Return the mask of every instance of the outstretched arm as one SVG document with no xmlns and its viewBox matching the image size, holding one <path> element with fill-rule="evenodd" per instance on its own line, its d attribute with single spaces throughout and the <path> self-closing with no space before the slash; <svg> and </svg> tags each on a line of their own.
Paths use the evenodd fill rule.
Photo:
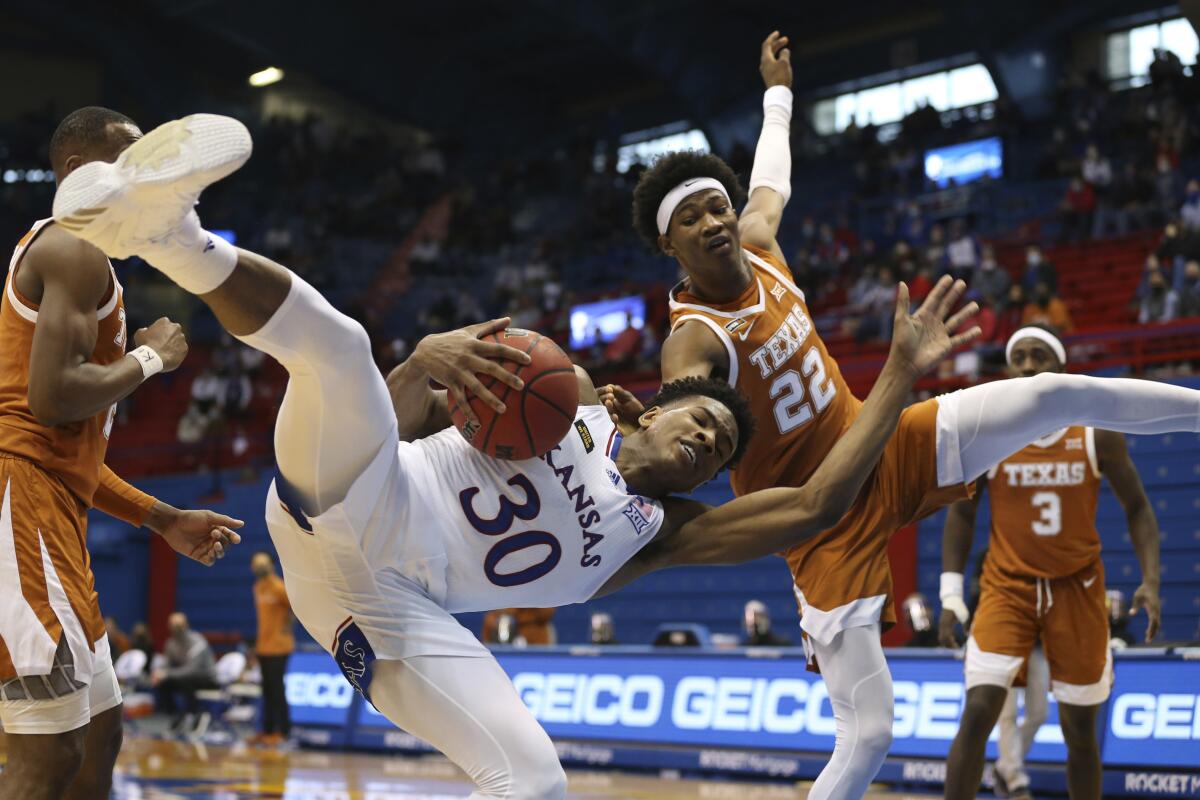
<svg viewBox="0 0 1200 800">
<path fill-rule="evenodd" d="M 761 45 L 760 70 L 766 89 L 763 100 L 764 119 L 751 173 L 749 201 L 739 217 L 739 234 L 743 242 L 769 251 L 783 262 L 785 258 L 776 240 L 783 210 L 791 194 L 790 122 L 792 111 L 792 71 L 787 37 L 775 30 Z"/>
<path fill-rule="evenodd" d="M 956 337 L 949 334 L 976 310 L 973 302 L 946 320 L 966 287 L 944 276 L 915 315 L 908 315 L 908 288 L 902 284 L 898 293 L 892 349 L 887 362 L 853 426 L 840 439 L 807 483 L 799 488 L 775 488 L 754 492 L 710 511 L 696 502 L 671 500 L 667 505 L 666 531 L 607 583 L 602 591 L 608 592 L 647 572 L 665 567 L 692 564 L 737 564 L 787 549 L 831 527 L 846 513 L 878 461 L 894 430 L 915 379 L 937 363 L 955 348 L 979 335 L 978 327 Z"/>
<path fill-rule="evenodd" d="M 1156 517 L 1136 468 L 1129 455 L 1125 436 L 1119 433 L 1096 430 L 1095 437 L 1097 455 L 1101 472 L 1108 480 L 1125 512 L 1132 542 L 1142 570 L 1142 580 L 1132 599 L 1132 614 L 1145 607 L 1148 619 L 1145 642 L 1150 643 L 1158 633 L 1161 616 L 1160 581 L 1160 532 Z"/>
<path fill-rule="evenodd" d="M 491 377 L 519 391 L 524 383 L 501 364 L 502 360 L 523 365 L 529 363 L 530 357 L 519 350 L 499 343 L 483 341 L 484 337 L 504 330 L 510 320 L 503 318 L 423 338 L 408 358 L 388 375 L 387 381 L 399 427 L 399 436 L 402 441 L 412 441 L 437 432 L 449 426 L 451 421 L 447 405 L 448 394 L 453 396 L 469 421 L 479 424 L 478 417 L 468 401 L 469 393 L 499 413 L 503 413 L 506 407 L 481 381 L 480 377 Z M 445 386 L 446 390 L 435 390 L 430 385 L 431 380 Z"/>
</svg>

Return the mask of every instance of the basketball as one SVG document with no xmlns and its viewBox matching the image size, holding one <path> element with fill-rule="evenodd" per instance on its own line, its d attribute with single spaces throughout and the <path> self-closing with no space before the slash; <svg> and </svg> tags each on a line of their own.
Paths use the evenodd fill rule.
<svg viewBox="0 0 1200 800">
<path fill-rule="evenodd" d="M 553 340 L 535 332 L 513 327 L 482 338 L 521 350 L 531 356 L 531 362 L 516 369 L 514 373 L 524 381 L 524 390 L 515 390 L 488 376 L 482 381 L 506 406 L 506 412 L 500 415 L 476 397 L 470 397 L 469 401 L 480 422 L 478 426 L 468 421 L 453 396 L 449 408 L 453 422 L 468 442 L 485 454 L 507 460 L 521 460 L 541 456 L 556 446 L 569 431 L 574 421 L 579 399 L 578 384 L 572 362 Z"/>
</svg>

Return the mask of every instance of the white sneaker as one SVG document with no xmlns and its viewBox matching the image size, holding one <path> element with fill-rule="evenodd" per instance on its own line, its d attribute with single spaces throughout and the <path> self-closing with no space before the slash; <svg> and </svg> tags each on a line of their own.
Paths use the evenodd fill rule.
<svg viewBox="0 0 1200 800">
<path fill-rule="evenodd" d="M 54 201 L 52 214 L 57 223 L 70 233 L 95 245 L 109 257 L 122 258 L 135 255 L 150 242 L 170 236 L 191 212 L 203 189 L 238 169 L 249 157 L 253 148 L 250 134 L 240 121 L 219 115 L 196 114 L 161 125 L 127 148 L 114 163 L 92 162 L 77 168 L 60 183 Z"/>
</svg>

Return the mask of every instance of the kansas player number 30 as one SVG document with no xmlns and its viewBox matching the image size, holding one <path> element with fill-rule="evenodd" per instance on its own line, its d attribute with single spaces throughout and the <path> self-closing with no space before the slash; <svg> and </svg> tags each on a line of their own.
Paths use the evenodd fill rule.
<svg viewBox="0 0 1200 800">
<path fill-rule="evenodd" d="M 558 564 L 562 555 L 562 548 L 556 537 L 546 531 L 528 530 L 500 540 L 489 550 L 484 563 L 485 576 L 494 584 L 503 587 L 520 586 L 534 581 L 550 573 Z M 518 474 L 509 479 L 508 485 L 521 490 L 524 495 L 524 502 L 517 504 L 505 495 L 499 495 L 499 509 L 495 517 L 488 519 L 482 518 L 474 509 L 474 501 L 480 490 L 476 486 L 463 490 L 459 496 L 461 506 L 466 517 L 474 529 L 483 535 L 498 537 L 507 534 L 516 519 L 530 522 L 536 519 L 541 509 L 540 498 L 530 480 L 524 475 Z M 540 545 L 549 548 L 546 556 L 540 561 L 515 572 L 500 572 L 499 567 L 506 557 Z"/>
</svg>

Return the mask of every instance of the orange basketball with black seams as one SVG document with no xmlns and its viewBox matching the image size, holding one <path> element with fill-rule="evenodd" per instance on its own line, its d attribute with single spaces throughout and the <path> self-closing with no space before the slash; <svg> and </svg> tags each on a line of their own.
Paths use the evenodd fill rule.
<svg viewBox="0 0 1200 800">
<path fill-rule="evenodd" d="M 532 361 L 526 365 L 518 365 L 508 362 L 501 362 L 524 381 L 524 389 L 516 390 L 491 377 L 483 377 L 481 382 L 507 406 L 504 414 L 498 414 L 478 398 L 471 395 L 468 400 L 480 422 L 478 426 L 468 422 L 454 398 L 450 398 L 449 410 L 455 426 L 474 447 L 488 455 L 507 460 L 520 460 L 541 456 L 557 445 L 570 431 L 576 415 L 579 399 L 578 383 L 572 362 L 556 343 L 537 332 L 513 328 L 486 336 L 482 340 L 500 343 L 527 353 Z"/>
</svg>

